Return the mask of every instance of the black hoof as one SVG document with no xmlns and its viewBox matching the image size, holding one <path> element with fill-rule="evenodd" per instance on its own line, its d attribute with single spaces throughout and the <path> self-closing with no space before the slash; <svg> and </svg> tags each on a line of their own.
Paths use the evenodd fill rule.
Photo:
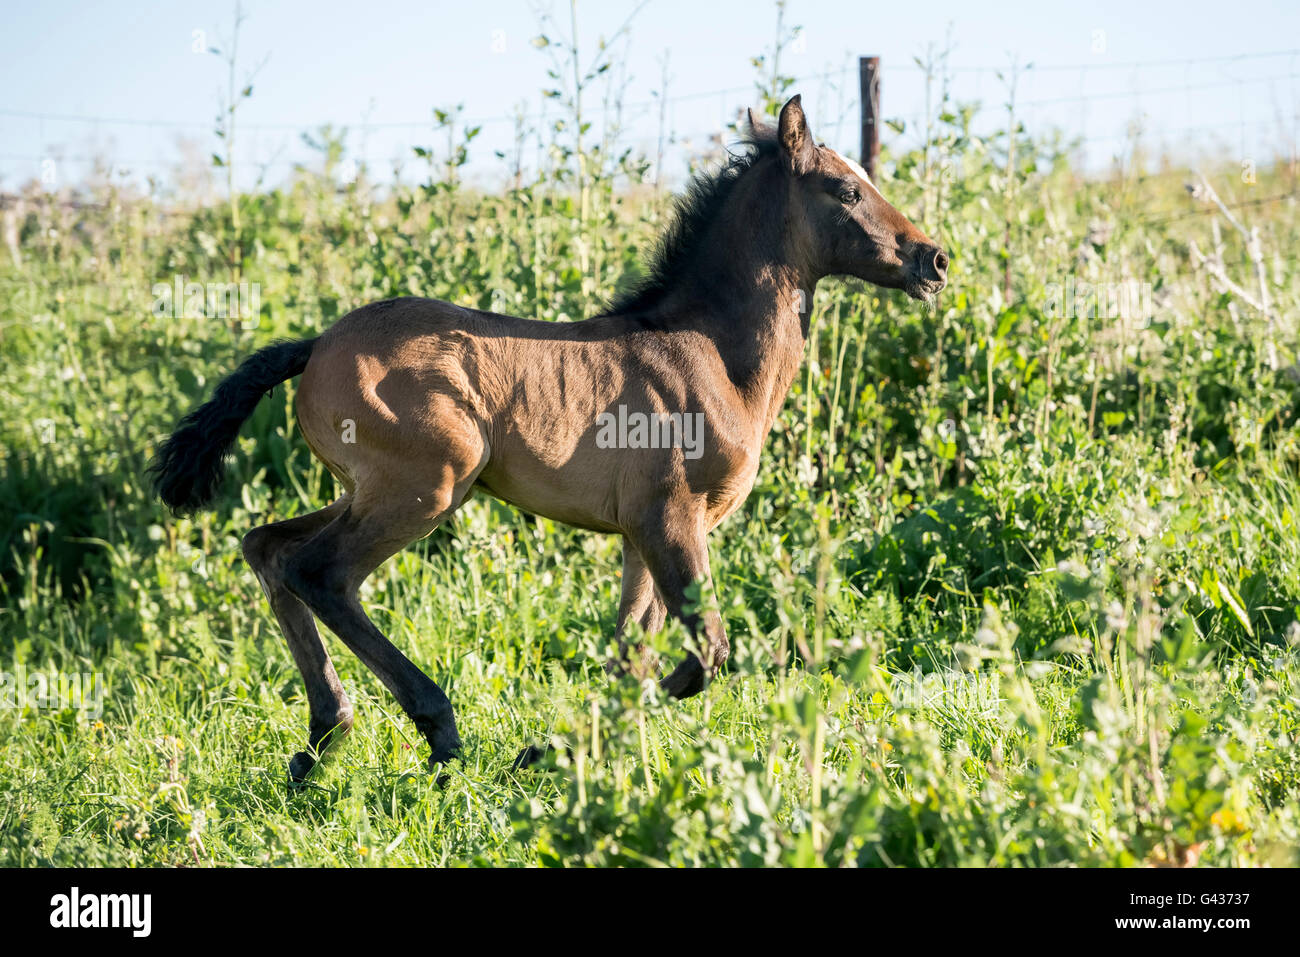
<svg viewBox="0 0 1300 957">
<path fill-rule="evenodd" d="M 550 748 L 544 749 L 531 745 L 521 750 L 512 764 L 512 771 L 518 771 L 526 769 L 537 763 L 547 752 Z"/>
<path fill-rule="evenodd" d="M 304 782 L 317 762 L 311 753 L 302 751 L 295 754 L 291 760 L 288 769 L 290 784 L 300 784 Z"/>
<path fill-rule="evenodd" d="M 444 765 L 449 763 L 453 760 L 461 760 L 461 752 L 460 747 L 458 744 L 455 748 L 447 747 L 434 749 L 431 753 L 427 763 L 430 770 L 432 770 L 438 765 Z"/>
<path fill-rule="evenodd" d="M 428 769 L 432 772 L 436 772 L 440 767 L 444 767 L 454 760 L 461 760 L 461 753 L 459 744 L 454 748 L 441 748 L 434 751 L 430 756 L 427 762 Z M 450 781 L 450 775 L 446 773 L 437 774 L 435 784 L 440 788 L 446 787 Z"/>
<path fill-rule="evenodd" d="M 544 748 L 531 745 L 522 750 L 516 758 L 512 766 L 512 771 L 519 771 L 532 767 L 549 754 L 559 753 L 560 749 L 550 745 Z M 562 751 L 571 761 L 574 757 L 573 750 L 566 747 Z"/>
<path fill-rule="evenodd" d="M 660 681 L 660 687 L 670 696 L 677 699 L 691 697 L 702 692 L 707 684 L 703 667 L 697 659 L 691 658 L 677 666 L 673 672 Z"/>
</svg>

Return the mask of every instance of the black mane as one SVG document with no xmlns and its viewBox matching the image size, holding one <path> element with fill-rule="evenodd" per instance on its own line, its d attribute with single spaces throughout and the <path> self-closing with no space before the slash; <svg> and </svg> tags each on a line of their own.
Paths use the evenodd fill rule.
<svg viewBox="0 0 1300 957">
<path fill-rule="evenodd" d="M 775 129 L 755 124 L 727 156 L 725 164 L 713 173 L 696 173 L 676 202 L 671 222 L 654 244 L 645 262 L 645 274 L 625 291 L 616 294 L 602 314 L 607 315 L 636 313 L 650 311 L 684 275 L 695 260 L 707 229 L 725 206 L 737 181 L 760 160 L 779 152 Z"/>
</svg>

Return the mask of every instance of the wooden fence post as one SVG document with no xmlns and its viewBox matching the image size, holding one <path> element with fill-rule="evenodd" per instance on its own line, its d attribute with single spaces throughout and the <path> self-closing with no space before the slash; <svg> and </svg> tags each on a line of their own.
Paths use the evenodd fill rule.
<svg viewBox="0 0 1300 957">
<path fill-rule="evenodd" d="M 861 163 L 870 178 L 875 181 L 879 159 L 880 85 L 880 58 L 877 56 L 859 57 L 861 120 Z"/>
</svg>

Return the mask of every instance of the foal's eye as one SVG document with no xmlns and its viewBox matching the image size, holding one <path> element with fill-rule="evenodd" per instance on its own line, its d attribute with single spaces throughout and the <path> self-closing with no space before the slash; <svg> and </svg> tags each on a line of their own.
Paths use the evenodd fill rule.
<svg viewBox="0 0 1300 957">
<path fill-rule="evenodd" d="M 860 195 L 857 189 L 853 187 L 847 187 L 840 191 L 839 196 L 840 201 L 846 205 L 854 205 L 859 201 Z"/>
</svg>

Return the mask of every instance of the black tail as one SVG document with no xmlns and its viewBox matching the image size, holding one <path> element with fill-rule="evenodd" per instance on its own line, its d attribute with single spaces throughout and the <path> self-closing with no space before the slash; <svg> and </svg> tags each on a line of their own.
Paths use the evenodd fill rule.
<svg viewBox="0 0 1300 957">
<path fill-rule="evenodd" d="M 259 400 L 276 385 L 299 374 L 305 369 L 316 339 L 277 342 L 256 352 L 218 385 L 211 399 L 185 416 L 171 436 L 161 444 L 148 470 L 155 493 L 174 512 L 192 511 L 212 501 L 220 482 L 224 458 L 230 453 L 242 424 L 254 411 Z"/>
</svg>

